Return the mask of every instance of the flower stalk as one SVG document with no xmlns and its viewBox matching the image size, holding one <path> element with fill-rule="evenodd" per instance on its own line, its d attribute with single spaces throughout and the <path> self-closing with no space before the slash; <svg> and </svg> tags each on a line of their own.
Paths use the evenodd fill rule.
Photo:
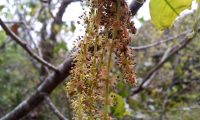
<svg viewBox="0 0 200 120">
<path fill-rule="evenodd" d="M 72 98 L 72 104 L 75 114 L 79 115 L 74 117 L 80 120 L 88 118 L 93 119 L 102 119 L 107 120 L 111 118 L 109 109 L 112 103 L 110 96 L 109 98 L 111 92 L 113 92 L 113 88 L 119 80 L 117 79 L 116 74 L 112 71 L 119 70 L 124 74 L 124 80 L 130 84 L 134 85 L 136 81 L 135 77 L 134 66 L 134 59 L 131 51 L 128 47 L 131 41 L 130 35 L 134 28 L 134 24 L 130 20 L 131 15 L 125 0 L 90 0 L 90 8 L 89 17 L 83 16 L 84 21 L 87 25 L 86 32 L 84 37 L 80 37 L 78 45 L 78 53 L 74 56 L 74 63 L 75 65 L 72 70 L 71 80 L 67 84 L 66 89 L 68 93 Z M 78 107 L 76 104 L 81 95 L 81 101 L 78 101 Z"/>
</svg>

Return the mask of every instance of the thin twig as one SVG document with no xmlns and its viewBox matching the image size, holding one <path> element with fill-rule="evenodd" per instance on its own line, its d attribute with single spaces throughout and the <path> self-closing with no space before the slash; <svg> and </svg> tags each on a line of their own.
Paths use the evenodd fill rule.
<svg viewBox="0 0 200 120">
<path fill-rule="evenodd" d="M 46 95 L 48 95 L 68 76 L 69 76 L 72 65 L 72 60 L 70 56 L 67 56 L 66 60 L 58 67 L 58 71 L 54 71 L 52 74 L 48 75 L 48 76 L 40 85 L 33 94 L 28 97 L 28 98 L 24 100 L 15 108 L 10 112 L 9 112 L 4 116 L 0 119 L 3 120 L 17 120 L 21 118 L 31 111 L 32 110 L 44 100 Z"/>
<path fill-rule="evenodd" d="M 171 92 L 171 87 L 174 83 L 175 78 L 174 80 L 174 78 L 171 80 L 171 82 L 168 86 L 166 90 L 166 92 L 165 96 L 163 100 L 163 103 L 161 107 L 160 114 L 160 118 L 159 116 L 160 120 L 163 120 L 165 116 L 165 119 L 167 117 L 166 114 L 166 109 L 167 103 L 170 101 L 168 100 Z M 176 72 L 176 70 L 175 68 L 173 75 L 174 76 L 175 76 Z M 178 56 L 177 58 L 179 58 Z M 177 66 L 176 64 L 175 66 Z M 178 62 L 177 63 L 178 65 Z"/>
<path fill-rule="evenodd" d="M 5 24 L 24 24 L 24 22 L 20 21 L 4 21 Z"/>
<path fill-rule="evenodd" d="M 161 39 L 153 43 L 147 45 L 135 47 L 135 46 L 130 47 L 136 51 L 139 51 L 148 49 L 148 48 L 156 46 L 161 44 L 164 43 L 171 41 L 172 41 L 181 37 L 184 35 L 189 34 L 187 33 L 191 33 L 192 30 L 188 30 L 178 35 L 171 37 L 167 38 L 169 39 L 163 40 Z"/>
<path fill-rule="evenodd" d="M 155 72 L 161 68 L 165 63 L 166 62 L 174 55 L 178 52 L 184 48 L 196 37 L 198 32 L 200 32 L 200 29 L 198 28 L 198 24 L 200 20 L 200 1 L 198 4 L 196 16 L 197 16 L 193 29 L 193 31 L 192 32 L 187 34 L 180 44 L 181 45 L 177 45 L 172 48 L 169 54 L 165 59 L 160 61 L 155 67 L 153 67 L 144 79 L 137 89 L 133 90 L 132 95 L 133 95 L 140 92 L 140 91 L 144 90 L 144 86 L 143 86 Z"/>
<path fill-rule="evenodd" d="M 50 39 L 54 41 L 56 41 L 56 38 L 57 32 L 55 32 L 55 27 L 54 29 L 55 25 L 61 25 L 62 23 L 62 18 L 64 14 L 66 7 L 73 2 L 77 2 L 82 0 L 63 0 L 60 7 L 59 7 L 58 11 L 54 17 L 54 20 L 51 25 L 51 30 Z"/>
<path fill-rule="evenodd" d="M 142 7 L 146 0 L 132 0 L 131 4 L 130 5 L 130 9 L 133 16 L 137 13 L 140 8 Z"/>
<path fill-rule="evenodd" d="M 25 18 L 25 16 L 21 13 L 19 9 L 16 9 L 16 11 L 18 15 L 21 22 L 23 23 L 24 27 L 22 27 L 24 32 L 25 32 L 25 36 L 28 36 L 29 37 L 29 41 L 26 42 L 28 43 L 26 44 L 31 45 L 31 44 L 27 42 L 32 42 L 32 43 L 34 46 L 37 52 L 37 54 L 39 54 L 39 50 L 34 40 L 33 39 L 32 34 L 31 36 L 31 31 L 33 28 L 32 27 L 28 25 L 28 23 Z M 27 11 L 25 10 L 23 9 L 23 11 Z"/>
<path fill-rule="evenodd" d="M 7 35 L 8 35 L 26 51 L 27 51 L 27 53 L 35 59 L 42 64 L 46 66 L 52 70 L 57 71 L 57 68 L 49 63 L 47 62 L 43 59 L 31 51 L 30 49 L 25 42 L 24 42 L 14 33 L 9 29 L 1 19 L 0 17 L 0 24 L 2 28 L 3 28 Z"/>
<path fill-rule="evenodd" d="M 44 80 L 44 81 L 37 89 L 33 94 L 26 99 L 22 101 L 18 106 L 11 111 L 6 114 L 6 115 L 1 118 L 1 120 L 14 120 L 22 118 L 24 116 L 32 110 L 39 104 L 44 100 L 44 94 L 50 94 L 65 78 L 69 76 L 70 72 L 71 69 L 73 65 L 72 64 L 72 59 L 68 56 L 66 60 L 58 68 L 58 72 L 55 71 Z M 138 6 L 136 5 L 132 5 L 134 6 L 138 8 Z M 139 7 L 141 7 L 140 5 Z"/>
<path fill-rule="evenodd" d="M 49 0 L 48 3 L 48 10 L 50 15 L 54 20 L 55 18 L 51 10 L 51 1 L 53 0 Z"/>
<path fill-rule="evenodd" d="M 154 73 L 155 72 L 161 68 L 164 64 L 164 63 L 168 61 L 169 59 L 170 58 L 174 55 L 181 50 L 186 47 L 186 45 L 192 41 L 195 37 L 197 33 L 193 33 L 195 34 L 191 37 L 190 35 L 190 37 L 186 36 L 185 38 L 181 43 L 181 45 L 177 45 L 173 47 L 167 57 L 163 60 L 162 60 L 153 68 L 151 70 L 146 76 L 142 82 L 137 89 L 133 90 L 132 95 L 133 95 L 143 90 L 144 89 L 144 85 L 151 77 Z"/>
<path fill-rule="evenodd" d="M 59 119 L 60 120 L 68 120 L 56 107 L 53 103 L 49 97 L 50 96 L 45 96 L 45 99 L 49 107 L 53 112 Z"/>
<path fill-rule="evenodd" d="M 42 4 L 37 10 L 35 14 L 30 21 L 31 24 L 33 24 L 37 19 L 41 13 L 44 9 L 44 6 Z"/>
<path fill-rule="evenodd" d="M 143 85 L 143 87 L 146 87 L 150 85 L 153 80 L 156 76 L 158 72 L 158 70 L 156 70 L 151 76 Z M 170 52 L 172 48 L 168 48 L 165 52 L 160 61 L 161 62 L 166 59 L 166 58 Z"/>
</svg>

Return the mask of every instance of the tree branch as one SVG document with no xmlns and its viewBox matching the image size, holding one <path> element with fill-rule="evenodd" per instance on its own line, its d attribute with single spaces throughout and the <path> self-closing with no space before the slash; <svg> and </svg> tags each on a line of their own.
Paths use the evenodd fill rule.
<svg viewBox="0 0 200 120">
<path fill-rule="evenodd" d="M 31 96 L 22 102 L 14 109 L 1 118 L 1 120 L 16 120 L 21 118 L 31 111 L 34 108 L 45 99 L 45 96 L 50 94 L 70 73 L 70 70 L 72 66 L 72 60 L 70 56 L 68 56 L 64 63 L 59 66 L 57 71 L 55 71 L 47 77 L 44 81 Z"/>
<path fill-rule="evenodd" d="M 138 11 L 142 6 L 146 0 L 133 0 L 130 5 L 129 7 L 130 7 L 131 12 L 133 16 L 136 15 L 136 14 Z"/>
<path fill-rule="evenodd" d="M 170 51 L 170 52 L 167 57 L 159 62 L 156 66 L 152 68 L 148 74 L 146 76 L 142 82 L 137 89 L 133 90 L 132 95 L 133 95 L 143 90 L 144 90 L 144 86 L 143 86 L 151 77 L 154 73 L 155 72 L 161 68 L 164 64 L 166 62 L 174 55 L 181 50 L 187 46 L 187 44 L 189 44 L 193 39 L 194 37 L 195 39 L 196 34 L 196 33 L 191 37 L 186 36 L 182 42 L 181 45 L 177 45 L 173 47 Z"/>
<path fill-rule="evenodd" d="M 54 21 L 52 22 L 51 29 L 50 39 L 56 41 L 56 34 L 58 33 L 56 33 L 54 28 L 56 24 L 57 25 L 60 25 L 62 22 L 62 17 L 64 14 L 66 7 L 73 2 L 82 1 L 80 0 L 63 0 L 60 7 L 59 8 L 59 9 L 55 17 L 54 16 Z"/>
<path fill-rule="evenodd" d="M 148 49 L 148 48 L 156 46 L 161 44 L 164 43 L 175 40 L 176 39 L 180 38 L 185 35 L 189 33 L 191 33 L 192 30 L 187 30 L 189 31 L 186 31 L 176 36 L 170 37 L 168 39 L 164 40 L 161 39 L 153 43 L 147 45 L 141 46 L 135 47 L 137 46 L 135 46 L 130 47 L 136 51 L 139 51 Z"/>
<path fill-rule="evenodd" d="M 59 66 L 57 71 L 55 71 L 50 75 L 48 75 L 48 76 L 44 81 L 37 89 L 32 95 L 23 101 L 14 109 L 1 118 L 1 120 L 14 120 L 22 118 L 24 116 L 37 106 L 40 103 L 45 99 L 45 96 L 50 94 L 65 78 L 69 76 L 72 65 L 72 59 L 68 56 L 64 62 Z M 27 45 L 23 42 L 14 34 L 11 34 L 16 41 L 22 46 L 26 46 Z M 134 7 L 138 8 L 140 6 L 134 5 Z M 60 13 L 55 16 L 59 16 L 62 12 L 58 12 Z M 77 0 L 70 0 L 73 1 L 79 1 Z M 67 1 L 71 1 L 69 0 L 64 0 Z M 52 23 L 55 24 L 56 22 Z M 25 47 L 26 49 L 28 48 L 26 47 Z M 0 20 L 2 23 L 1 19 Z M 12 31 L 10 32 L 12 33 Z M 54 35 L 55 37 L 55 34 Z"/>
<path fill-rule="evenodd" d="M 45 99 L 49 107 L 53 112 L 59 119 L 60 120 L 69 120 L 66 118 L 65 117 L 56 107 L 52 102 L 50 98 L 47 96 L 45 96 Z"/>
<path fill-rule="evenodd" d="M 42 64 L 46 66 L 52 70 L 56 71 L 57 70 L 55 66 L 52 65 L 37 55 L 31 51 L 31 50 L 24 41 L 20 39 L 17 35 L 10 30 L 1 19 L 0 17 L 0 24 L 1 26 L 4 30 L 8 36 L 9 36 L 17 43 L 31 56 L 35 59 Z"/>
</svg>

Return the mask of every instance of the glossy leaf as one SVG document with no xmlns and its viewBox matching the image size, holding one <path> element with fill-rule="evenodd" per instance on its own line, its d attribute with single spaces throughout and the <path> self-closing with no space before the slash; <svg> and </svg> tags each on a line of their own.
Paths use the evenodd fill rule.
<svg viewBox="0 0 200 120">
<path fill-rule="evenodd" d="M 151 0 L 150 3 L 150 11 L 151 19 L 154 25 L 159 29 L 164 29 L 169 27 L 173 25 L 173 23 L 176 18 L 182 11 L 191 7 L 192 1 L 192 0 L 161 0 Z"/>
</svg>

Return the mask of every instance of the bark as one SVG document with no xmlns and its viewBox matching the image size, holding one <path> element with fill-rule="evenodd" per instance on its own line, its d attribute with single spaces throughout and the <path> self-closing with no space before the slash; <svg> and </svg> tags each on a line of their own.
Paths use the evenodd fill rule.
<svg viewBox="0 0 200 120">
<path fill-rule="evenodd" d="M 21 118 L 27 114 L 32 110 L 44 100 L 46 95 L 49 95 L 61 82 L 65 80 L 65 78 L 69 76 L 72 65 L 72 60 L 70 56 L 68 56 L 64 62 L 59 66 L 57 70 L 53 71 L 53 73 L 48 76 L 47 77 L 44 81 L 37 89 L 32 95 L 20 103 L 18 106 L 1 118 L 1 120 L 16 120 Z M 65 5 L 61 4 L 62 11 L 58 12 L 56 16 L 56 17 L 60 17 L 61 14 L 64 14 L 65 8 L 62 6 L 66 6 L 70 4 L 69 3 L 77 1 L 80 1 L 78 0 L 65 0 L 61 3 L 65 3 Z M 135 2 L 133 2 L 131 6 L 131 10 L 133 15 L 137 12 L 142 5 L 138 4 Z M 56 18 L 55 20 L 52 24 L 52 26 L 53 26 L 57 24 L 61 24 L 60 20 L 62 21 L 62 19 L 58 20 Z M 50 34 L 50 39 L 55 40 L 56 33 L 52 32 L 51 36 Z M 69 2 L 70 1 L 72 2 Z M 52 30 L 53 32 L 53 29 Z"/>
<path fill-rule="evenodd" d="M 71 73 L 69 72 L 72 66 L 71 61 L 72 63 L 72 59 L 68 56 L 68 57 L 64 62 L 63 64 L 58 67 L 58 71 L 55 71 L 46 78 L 45 80 L 37 89 L 32 95 L 21 103 L 13 110 L 9 113 L 7 113 L 3 118 L 2 116 L 1 120 L 16 120 L 21 118 L 28 113 L 45 99 L 45 96 L 50 94 L 66 77 Z"/>
</svg>

